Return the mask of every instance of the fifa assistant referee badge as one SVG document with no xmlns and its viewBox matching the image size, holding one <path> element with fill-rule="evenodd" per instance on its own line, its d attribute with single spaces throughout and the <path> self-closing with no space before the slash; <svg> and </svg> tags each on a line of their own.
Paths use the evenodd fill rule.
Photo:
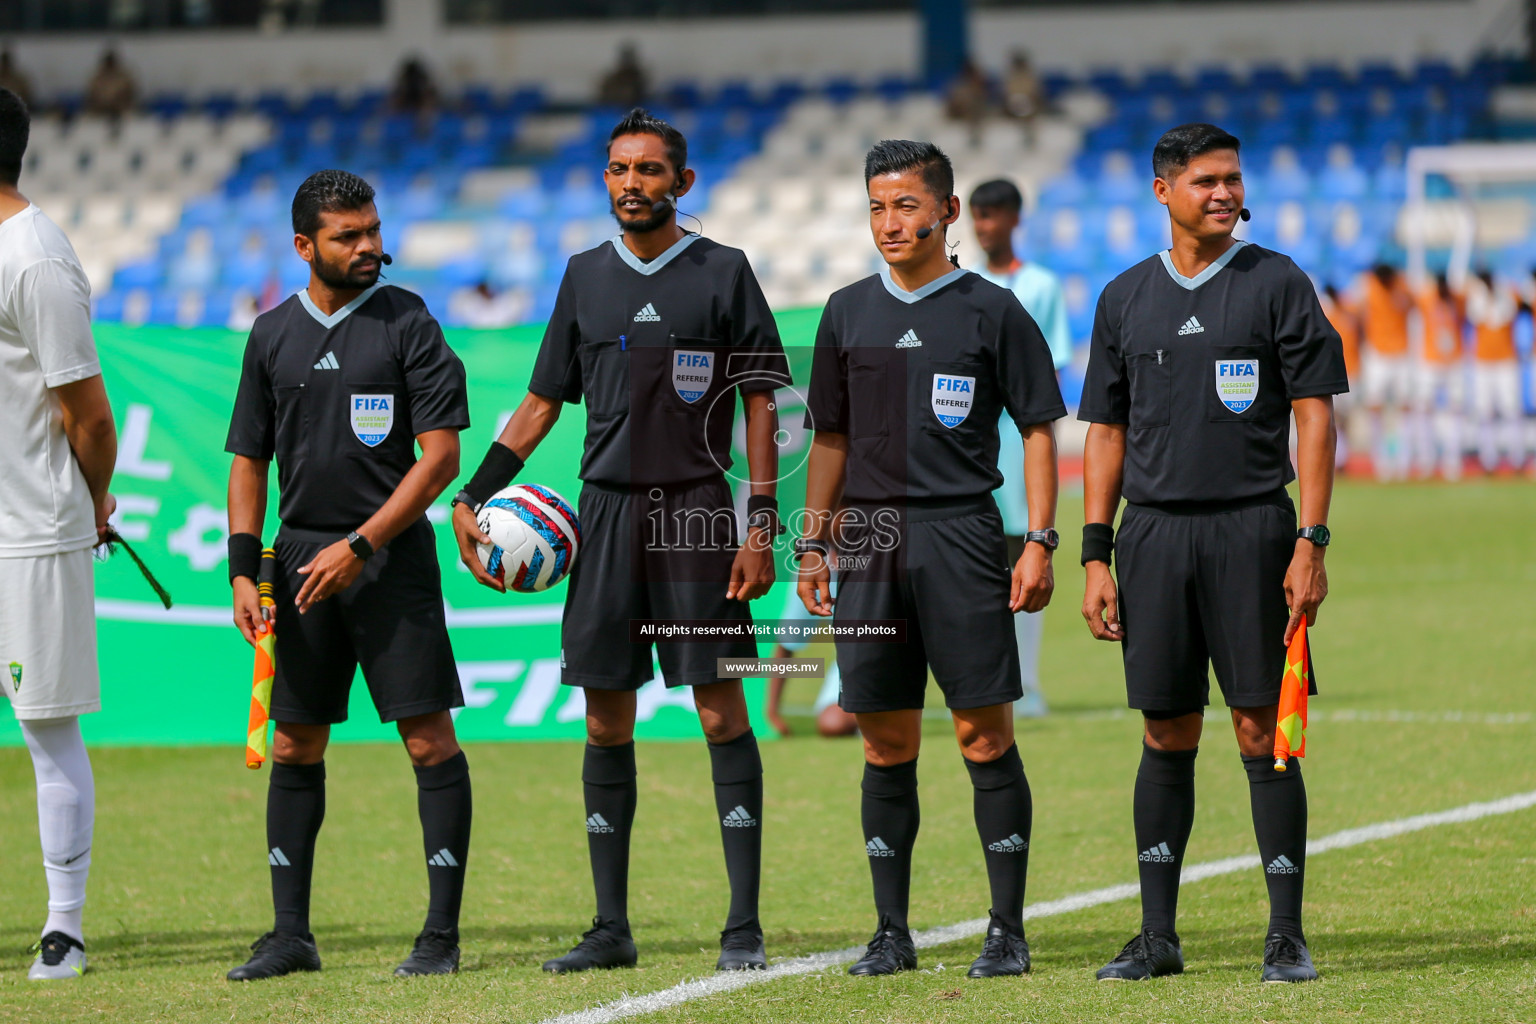
<svg viewBox="0 0 1536 1024">
<path fill-rule="evenodd" d="M 346 540 L 353 553 L 362 561 L 367 561 L 375 552 L 370 542 L 357 531 L 352 531 L 347 535 Z"/>
</svg>

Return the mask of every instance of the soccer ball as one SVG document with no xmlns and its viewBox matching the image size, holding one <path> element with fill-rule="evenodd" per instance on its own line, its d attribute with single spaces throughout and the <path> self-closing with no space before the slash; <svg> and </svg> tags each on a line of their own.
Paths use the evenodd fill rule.
<svg viewBox="0 0 1536 1024">
<path fill-rule="evenodd" d="M 477 518 L 479 529 L 491 538 L 492 544 L 477 544 L 479 558 L 486 572 L 518 592 L 539 592 L 559 583 L 568 573 L 577 555 L 581 537 L 579 521 L 573 507 L 552 489 L 536 484 L 512 485 L 498 492 L 481 506 Z"/>
</svg>

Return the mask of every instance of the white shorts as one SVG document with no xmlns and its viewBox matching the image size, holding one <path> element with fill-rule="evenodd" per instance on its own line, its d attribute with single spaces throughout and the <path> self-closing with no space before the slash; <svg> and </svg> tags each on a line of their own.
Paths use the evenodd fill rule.
<svg viewBox="0 0 1536 1024">
<path fill-rule="evenodd" d="M 1362 352 L 1362 375 L 1364 379 L 1364 399 L 1367 406 L 1373 409 L 1384 406 L 1406 407 L 1412 399 L 1414 365 L 1408 356 L 1383 356 L 1372 351 Z"/>
<path fill-rule="evenodd" d="M 1417 410 L 1423 412 L 1440 411 L 1454 413 L 1462 413 L 1465 401 L 1465 387 L 1466 369 L 1461 363 L 1443 364 L 1423 362 L 1416 367 L 1416 392 L 1414 404 Z"/>
<path fill-rule="evenodd" d="M 1472 410 L 1475 418 L 1481 422 L 1493 419 L 1512 420 L 1520 418 L 1522 410 L 1520 370 L 1518 362 L 1510 360 L 1494 362 L 1474 362 L 1472 376 Z"/>
<path fill-rule="evenodd" d="M 92 550 L 85 549 L 61 554 L 0 559 L 0 667 L 5 673 L 0 681 L 18 719 L 42 719 L 67 717 L 101 710 L 94 599 Z"/>
</svg>

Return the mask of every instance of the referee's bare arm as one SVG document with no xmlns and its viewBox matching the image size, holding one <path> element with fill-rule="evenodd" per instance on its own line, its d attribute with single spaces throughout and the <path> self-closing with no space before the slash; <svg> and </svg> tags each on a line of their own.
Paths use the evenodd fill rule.
<svg viewBox="0 0 1536 1024">
<path fill-rule="evenodd" d="M 1126 440 L 1126 425 L 1093 423 L 1089 426 L 1084 451 L 1084 486 L 1085 522 L 1113 525 L 1122 490 Z M 1091 561 L 1086 564 L 1086 583 L 1082 613 L 1094 638 L 1116 642 L 1124 639 L 1119 616 L 1117 586 L 1106 561 Z"/>
<path fill-rule="evenodd" d="M 778 447 L 775 441 L 778 423 L 773 389 L 744 392 L 743 400 L 746 422 L 746 449 L 751 481 L 751 495 L 774 497 L 778 475 Z M 773 560 L 773 537 L 770 532 L 750 527 L 733 561 L 727 597 L 744 602 L 753 600 L 768 592 L 775 580 Z"/>
<path fill-rule="evenodd" d="M 52 388 L 60 402 L 64 431 L 92 497 L 98 541 L 104 541 L 108 518 L 115 509 L 115 498 L 108 492 L 117 454 L 117 437 L 113 416 L 101 374 Z"/>
<path fill-rule="evenodd" d="M 376 551 L 425 514 L 427 509 L 458 475 L 460 447 L 458 429 L 427 430 L 415 437 L 422 456 L 406 473 L 385 504 L 356 530 Z M 353 551 L 346 540 L 342 539 L 321 550 L 312 561 L 297 571 L 307 579 L 294 599 L 301 615 L 316 603 L 349 587 L 361 573 L 364 563 Z"/>
<path fill-rule="evenodd" d="M 832 528 L 833 513 L 840 506 L 844 487 L 848 448 L 847 434 L 817 430 L 814 435 L 808 462 L 804 535 L 806 539 L 832 543 L 834 532 Z M 831 616 L 833 609 L 833 600 L 830 593 L 830 567 L 826 559 L 814 551 L 804 555 L 801 561 L 797 593 L 807 610 L 818 616 Z"/>
<path fill-rule="evenodd" d="M 1334 480 L 1337 435 L 1332 396 L 1297 398 L 1292 403 L 1297 433 L 1296 465 L 1300 503 L 1300 524 L 1305 527 L 1327 524 Z M 1298 537 L 1292 560 L 1285 577 L 1284 585 L 1290 616 L 1283 639 L 1288 646 L 1303 617 L 1309 627 L 1316 624 L 1318 608 L 1326 597 L 1328 589 L 1324 558 L 1327 548 Z"/>
<path fill-rule="evenodd" d="M 246 532 L 260 538 L 265 517 L 268 492 L 269 461 L 236 454 L 232 462 L 227 499 L 230 536 Z M 235 576 L 232 580 L 234 622 L 249 644 L 255 645 L 258 631 L 263 621 L 256 581 L 247 576 Z"/>
<path fill-rule="evenodd" d="M 1055 528 L 1059 484 L 1057 451 L 1053 423 L 1046 422 L 1029 426 L 1022 431 L 1025 453 L 1023 470 L 1028 508 L 1028 527 L 1031 532 Z M 1052 551 L 1041 543 L 1025 544 L 1025 550 L 1012 570 L 1010 612 L 1039 612 L 1048 605 L 1054 592 L 1054 574 L 1051 562 Z"/>
<path fill-rule="evenodd" d="M 560 415 L 563 402 L 559 399 L 528 392 L 499 435 L 497 442 L 511 450 L 525 463 L 554 426 Z M 505 593 L 505 584 L 488 574 L 480 561 L 476 551 L 476 544 L 489 544 L 491 539 L 480 531 L 474 510 L 463 504 L 454 504 L 452 526 L 463 563 L 480 584 Z"/>
</svg>

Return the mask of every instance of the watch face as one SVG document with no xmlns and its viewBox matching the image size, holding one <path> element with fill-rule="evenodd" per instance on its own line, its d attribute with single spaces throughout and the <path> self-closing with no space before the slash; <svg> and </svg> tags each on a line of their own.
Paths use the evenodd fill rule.
<svg viewBox="0 0 1536 1024">
<path fill-rule="evenodd" d="M 1313 528 L 1312 533 L 1312 537 L 1313 543 L 1322 546 L 1328 545 L 1331 539 L 1331 534 L 1327 526 L 1320 525 Z"/>
</svg>

